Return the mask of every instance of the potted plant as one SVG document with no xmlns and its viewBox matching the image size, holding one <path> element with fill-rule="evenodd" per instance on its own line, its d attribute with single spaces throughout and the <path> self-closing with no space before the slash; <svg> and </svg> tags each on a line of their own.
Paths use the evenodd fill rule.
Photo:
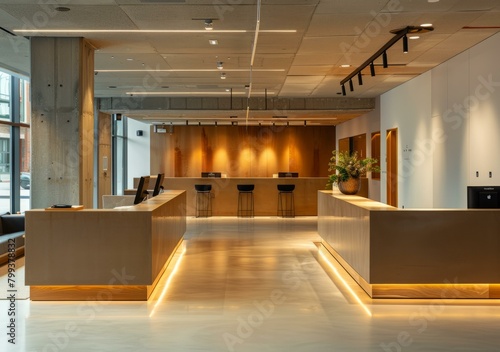
<svg viewBox="0 0 500 352">
<path fill-rule="evenodd" d="M 355 194 L 359 191 L 361 183 L 359 178 L 367 173 L 365 172 L 373 171 L 377 172 L 380 170 L 377 165 L 378 159 L 370 158 L 359 159 L 356 151 L 352 153 L 339 151 L 334 150 L 328 164 L 329 168 L 328 171 L 334 171 L 336 172 L 328 176 L 328 181 L 326 187 L 331 189 L 333 185 L 337 185 L 340 191 L 345 194 Z"/>
</svg>

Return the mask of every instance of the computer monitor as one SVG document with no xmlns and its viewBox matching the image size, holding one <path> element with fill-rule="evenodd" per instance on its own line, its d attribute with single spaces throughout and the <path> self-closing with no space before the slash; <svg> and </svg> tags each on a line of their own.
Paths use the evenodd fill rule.
<svg viewBox="0 0 500 352">
<path fill-rule="evenodd" d="M 298 172 L 278 172 L 278 176 L 279 178 L 286 177 L 298 177 Z"/>
<path fill-rule="evenodd" d="M 161 191 L 162 190 L 162 186 L 164 178 L 164 174 L 163 173 L 159 173 L 161 174 L 158 174 L 155 185 L 153 193 L 153 197 L 158 195 Z"/>
<path fill-rule="evenodd" d="M 467 207 L 470 209 L 500 209 L 500 186 L 467 186 Z"/>
<path fill-rule="evenodd" d="M 221 178 L 222 173 L 220 172 L 202 172 L 201 175 L 201 177 L 206 178 Z"/>
<path fill-rule="evenodd" d="M 140 203 L 148 197 L 146 196 L 150 193 L 147 190 L 149 183 L 150 176 L 142 176 L 140 179 L 137 189 L 134 201 L 134 204 L 138 204 Z"/>
</svg>

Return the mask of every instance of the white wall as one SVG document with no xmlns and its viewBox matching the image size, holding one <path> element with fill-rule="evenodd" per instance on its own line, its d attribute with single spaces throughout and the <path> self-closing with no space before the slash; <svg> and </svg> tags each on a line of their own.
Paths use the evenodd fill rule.
<svg viewBox="0 0 500 352">
<path fill-rule="evenodd" d="M 377 97 L 375 109 L 371 112 L 353 120 L 348 121 L 337 126 L 336 131 L 336 139 L 337 137 L 336 149 L 338 149 L 338 140 L 344 138 L 350 137 L 362 134 L 366 134 L 366 142 L 367 140 L 366 150 L 367 156 L 371 156 L 371 133 L 380 131 L 380 102 Z M 373 180 L 369 177 L 369 183 L 368 187 L 369 191 L 369 198 L 375 200 L 380 201 L 380 188 L 381 180 Z"/>
<path fill-rule="evenodd" d="M 127 162 L 128 166 L 127 173 L 127 188 L 133 188 L 133 178 L 146 175 L 150 175 L 150 125 L 131 119 L 127 119 L 128 126 L 127 130 L 128 142 L 128 153 Z M 137 130 L 143 130 L 143 136 L 137 136 Z"/>
<path fill-rule="evenodd" d="M 500 71 L 497 66 L 500 55 L 500 34 L 497 34 L 426 73 L 380 96 L 380 129 L 382 134 L 381 159 L 385 160 L 386 150 L 384 138 L 387 129 L 398 128 L 399 192 L 398 207 L 413 208 L 467 208 L 466 185 L 500 185 L 500 100 Z M 366 123 L 367 115 L 338 126 L 337 138 L 343 138 L 348 131 L 354 130 L 352 124 L 359 124 L 359 128 L 367 130 Z M 382 163 L 380 197 L 382 202 L 386 202 L 386 168 Z"/>
<path fill-rule="evenodd" d="M 425 208 L 432 207 L 432 198 L 427 194 L 432 190 L 433 176 L 431 122 L 430 86 L 431 82 L 431 74 L 428 72 L 413 79 L 381 96 L 381 159 L 385 161 L 387 155 L 385 137 L 388 129 L 397 129 L 398 149 L 398 207 L 402 208 L 419 207 Z M 384 203 L 387 199 L 386 192 L 387 169 L 385 162 L 380 165 L 382 170 L 381 179 L 381 198 Z"/>
</svg>

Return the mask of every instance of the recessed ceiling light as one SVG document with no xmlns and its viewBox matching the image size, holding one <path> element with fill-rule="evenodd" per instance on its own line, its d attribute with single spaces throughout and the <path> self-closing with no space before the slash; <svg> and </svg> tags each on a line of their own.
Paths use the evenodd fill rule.
<svg viewBox="0 0 500 352">
<path fill-rule="evenodd" d="M 206 19 L 204 23 L 205 23 L 205 30 L 209 31 L 213 30 L 213 23 L 211 19 Z"/>
<path fill-rule="evenodd" d="M 343 64 L 341 65 L 340 66 L 340 67 L 345 68 L 351 67 L 351 65 L 347 64 Z"/>
<path fill-rule="evenodd" d="M 419 36 L 409 36 L 408 38 L 412 40 L 418 39 L 421 37 Z"/>
<path fill-rule="evenodd" d="M 218 40 L 214 39 L 210 39 L 209 42 L 210 45 L 218 45 Z"/>
<path fill-rule="evenodd" d="M 128 58 L 125 60 L 129 61 L 133 61 L 133 58 Z"/>
<path fill-rule="evenodd" d="M 226 79 L 226 74 L 225 73 L 221 73 L 220 79 Z"/>
<path fill-rule="evenodd" d="M 419 25 L 422 27 L 432 27 L 432 23 L 425 23 L 423 24 Z"/>
<path fill-rule="evenodd" d="M 218 70 L 222 70 L 223 68 L 223 63 L 222 61 L 218 61 L 217 64 L 217 68 Z"/>
</svg>

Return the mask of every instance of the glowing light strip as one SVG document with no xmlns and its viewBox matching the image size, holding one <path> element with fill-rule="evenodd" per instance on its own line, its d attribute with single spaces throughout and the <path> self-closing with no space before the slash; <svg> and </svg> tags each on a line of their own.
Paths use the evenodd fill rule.
<svg viewBox="0 0 500 352">
<path fill-rule="evenodd" d="M 208 32 L 205 30 L 137 30 L 130 30 L 108 29 L 86 29 L 81 29 L 14 29 L 13 32 L 20 33 L 204 33 L 212 35 L 214 33 L 253 33 L 255 30 L 212 30 Z M 296 33 L 298 30 L 262 30 L 259 32 L 270 33 Z"/>
<path fill-rule="evenodd" d="M 172 279 L 175 275 L 178 269 L 184 255 L 186 251 L 186 247 L 187 246 L 183 245 L 183 250 L 180 255 L 176 263 L 174 268 L 170 274 L 166 282 L 161 294 L 153 308 L 149 316 L 150 319 L 154 314 L 157 308 L 162 302 L 163 299 L 166 293 L 167 292 Z"/>
<path fill-rule="evenodd" d="M 145 92 L 141 91 L 137 92 L 130 91 L 132 92 L 127 92 L 124 94 L 139 95 L 226 95 L 226 96 L 230 93 L 226 92 L 206 92 L 202 91 L 176 92 L 168 92 L 164 91 L 152 92 Z M 233 95 L 244 95 L 247 93 L 243 92 L 233 92 Z M 268 94 L 273 94 L 274 96 L 275 92 L 270 91 L 272 92 L 268 92 Z"/>
<path fill-rule="evenodd" d="M 368 308 L 361 300 L 358 296 L 340 274 L 330 261 L 320 249 L 319 253 L 321 257 L 325 260 L 328 265 L 332 270 L 338 279 L 342 282 L 345 287 L 354 298 L 367 314 L 368 316 L 372 317 L 372 313 Z"/>
<path fill-rule="evenodd" d="M 158 72 L 221 72 L 217 69 L 96 69 L 95 72 L 147 72 L 151 73 Z M 256 69 L 253 71 L 264 72 L 284 72 L 286 69 Z M 226 69 L 223 71 L 234 72 L 248 72 L 250 69 Z"/>
</svg>

